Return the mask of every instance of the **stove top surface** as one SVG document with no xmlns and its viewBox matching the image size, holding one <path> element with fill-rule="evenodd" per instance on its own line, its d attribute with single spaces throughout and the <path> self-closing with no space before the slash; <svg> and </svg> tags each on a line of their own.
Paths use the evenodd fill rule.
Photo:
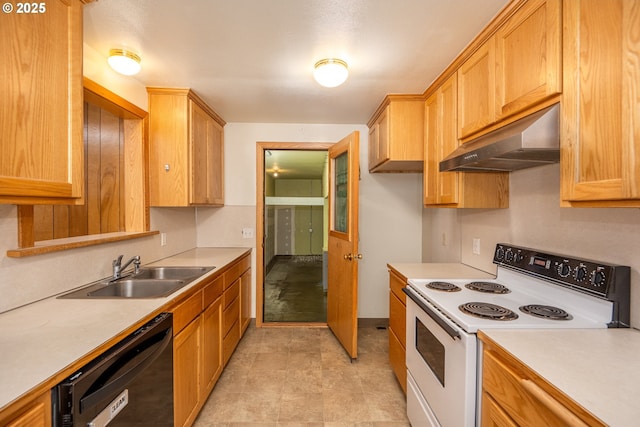
<svg viewBox="0 0 640 427">
<path fill-rule="evenodd" d="M 482 328 L 606 328 L 612 317 L 612 302 L 588 295 L 504 268 L 498 268 L 497 278 L 493 280 L 483 280 L 482 288 L 496 289 L 498 293 L 474 290 L 475 286 L 466 286 L 477 281 L 477 279 L 454 278 L 445 280 L 415 279 L 409 280 L 409 288 L 423 300 L 452 320 L 467 332 L 473 333 Z M 467 305 L 475 307 L 484 303 L 491 304 L 490 308 L 481 309 L 486 317 L 495 313 L 498 319 L 477 316 L 469 313 Z M 563 320 L 546 318 L 529 313 L 527 308 L 520 307 L 538 305 L 543 307 L 532 310 L 560 316 Z M 434 289 L 428 285 L 432 282 L 445 282 L 458 289 L 451 293 L 437 288 L 446 286 L 439 285 Z"/>
</svg>

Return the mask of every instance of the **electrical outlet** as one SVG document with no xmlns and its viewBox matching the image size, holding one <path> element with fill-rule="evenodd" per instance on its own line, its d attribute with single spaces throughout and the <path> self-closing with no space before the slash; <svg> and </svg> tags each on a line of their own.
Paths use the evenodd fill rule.
<svg viewBox="0 0 640 427">
<path fill-rule="evenodd" d="M 480 255 L 480 240 L 479 238 L 475 238 L 473 239 L 472 250 L 473 254 L 478 255 Z"/>
<path fill-rule="evenodd" d="M 254 236 L 254 232 L 253 228 L 243 228 L 242 231 L 242 237 L 245 238 L 253 238 Z"/>
<path fill-rule="evenodd" d="M 167 235 L 166 233 L 162 233 L 160 234 L 161 246 L 166 246 L 167 242 Z"/>
</svg>

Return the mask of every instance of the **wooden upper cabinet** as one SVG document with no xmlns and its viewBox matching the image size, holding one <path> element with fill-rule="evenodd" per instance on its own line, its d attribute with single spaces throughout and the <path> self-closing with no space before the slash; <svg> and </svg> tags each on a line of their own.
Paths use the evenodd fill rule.
<svg viewBox="0 0 640 427">
<path fill-rule="evenodd" d="M 460 67 L 457 72 L 458 84 L 458 137 L 462 139 L 474 134 L 494 123 L 496 115 L 495 109 L 495 40 L 492 36 L 488 41 L 481 45 Z"/>
<path fill-rule="evenodd" d="M 369 128 L 369 172 L 421 172 L 423 167 L 423 130 L 424 100 L 422 96 L 414 95 L 388 95 L 376 111 L 368 124 Z"/>
<path fill-rule="evenodd" d="M 524 110 L 554 95 L 561 93 L 562 88 L 561 35 L 561 0 L 530 0 L 510 18 L 495 34 L 496 86 L 496 121 Z"/>
<path fill-rule="evenodd" d="M 508 173 L 499 172 L 493 173 L 439 172 L 439 163 L 459 146 L 457 135 L 457 76 L 454 74 L 439 87 L 425 102 L 425 129 L 424 194 L 424 205 L 430 207 L 479 208 L 508 208 L 509 182 Z"/>
<path fill-rule="evenodd" d="M 596 0 L 565 0 L 563 4 L 563 100 L 561 112 L 561 201 L 572 206 L 640 206 L 640 117 L 638 113 L 640 102 L 640 40 L 637 30 L 640 26 L 640 2 L 633 0 L 612 0 L 604 2 Z"/>
<path fill-rule="evenodd" d="M 32 204 L 37 203 L 82 203 L 84 169 L 83 143 L 82 4 L 79 0 L 52 0 L 39 4 L 46 8 L 42 13 L 3 13 L 0 28 L 0 52 L 3 58 L 0 62 L 0 160 L 0 203 Z"/>
<path fill-rule="evenodd" d="M 225 122 L 192 91 L 188 89 L 147 88 L 149 94 L 150 196 L 150 206 L 176 206 L 209 205 L 219 206 L 224 204 L 223 163 L 223 149 L 224 144 L 223 129 Z"/>
<path fill-rule="evenodd" d="M 458 147 L 457 128 L 457 79 L 455 74 L 447 80 L 425 103 L 425 154 L 424 177 L 424 206 L 446 204 L 454 204 L 458 202 L 458 172 L 439 172 L 439 162 Z"/>
</svg>

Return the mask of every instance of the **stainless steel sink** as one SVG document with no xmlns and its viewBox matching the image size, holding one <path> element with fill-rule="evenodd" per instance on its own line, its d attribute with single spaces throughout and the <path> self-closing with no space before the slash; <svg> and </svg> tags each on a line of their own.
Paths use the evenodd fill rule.
<svg viewBox="0 0 640 427">
<path fill-rule="evenodd" d="M 173 280 L 185 280 L 199 277 L 212 269 L 214 267 L 146 267 L 140 269 L 139 273 L 130 277 L 133 279 L 150 279 Z"/>
<path fill-rule="evenodd" d="M 126 298 L 137 299 L 166 297 L 192 282 L 216 267 L 144 267 L 136 275 L 128 275 L 116 280 L 107 278 L 58 297 L 65 299 L 111 299 Z"/>
<path fill-rule="evenodd" d="M 152 298 L 166 296 L 185 286 L 188 282 L 181 280 L 136 279 L 123 279 L 109 284 L 99 289 L 87 293 L 87 297 L 104 297 L 127 298 Z"/>
</svg>

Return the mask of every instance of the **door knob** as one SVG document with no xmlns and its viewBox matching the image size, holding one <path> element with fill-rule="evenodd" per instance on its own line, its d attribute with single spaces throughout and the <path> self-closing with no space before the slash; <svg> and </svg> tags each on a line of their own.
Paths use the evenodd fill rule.
<svg viewBox="0 0 640 427">
<path fill-rule="evenodd" d="M 356 259 L 362 259 L 363 257 L 363 255 L 361 254 L 354 255 L 350 253 L 344 255 L 344 259 L 347 260 L 351 261 L 352 260 L 355 258 Z"/>
</svg>

